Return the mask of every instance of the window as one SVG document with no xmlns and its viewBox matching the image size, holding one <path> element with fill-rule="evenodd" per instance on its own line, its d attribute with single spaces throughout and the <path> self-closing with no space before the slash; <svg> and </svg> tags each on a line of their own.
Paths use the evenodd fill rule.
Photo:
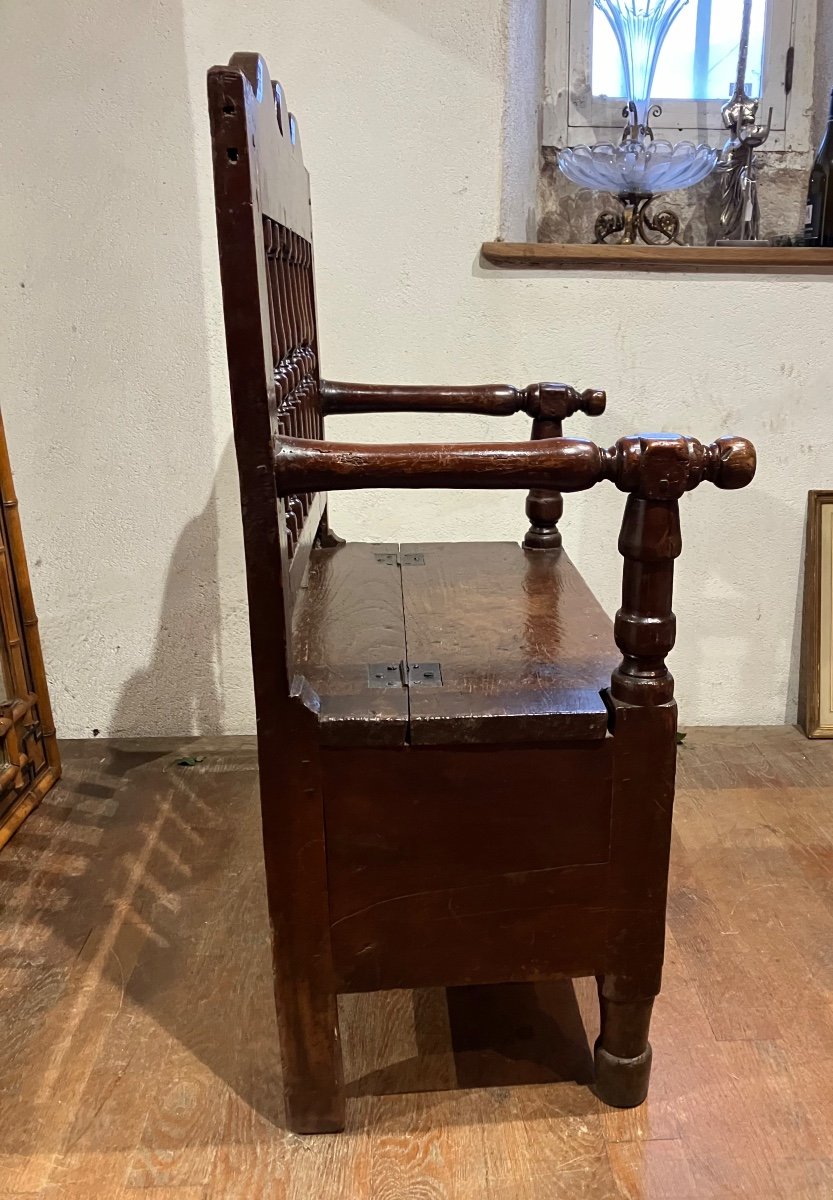
<svg viewBox="0 0 833 1200">
<path fill-rule="evenodd" d="M 592 0 L 548 0 L 547 106 L 544 142 L 555 146 L 583 141 L 612 140 L 622 128 L 623 84 L 618 49 L 608 21 Z M 735 85 L 743 0 L 689 0 L 667 36 L 658 64 L 653 91 L 654 101 L 662 107 L 662 115 L 651 122 L 657 136 L 715 142 L 725 134 L 720 111 Z M 791 125 L 792 62 L 811 79 L 815 0 L 753 0 L 747 85 L 755 96 L 762 94 L 760 117 L 764 121 L 771 106 L 773 131 L 767 149 L 807 149 L 809 134 L 806 119 L 802 124 L 795 114 Z M 811 68 L 796 59 L 802 48 Z"/>
</svg>

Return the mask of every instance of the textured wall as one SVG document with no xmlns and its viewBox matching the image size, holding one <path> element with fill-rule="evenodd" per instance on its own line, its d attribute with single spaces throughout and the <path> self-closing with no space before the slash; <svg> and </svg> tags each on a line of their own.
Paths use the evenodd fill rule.
<svg viewBox="0 0 833 1200">
<path fill-rule="evenodd" d="M 572 184 L 558 169 L 556 148 L 544 147 L 538 189 L 538 241 L 594 243 L 596 218 L 603 210 L 616 211 L 621 207 L 610 197 Z M 813 156 L 808 152 L 761 156 L 760 174 L 761 238 L 787 236 L 791 238 L 803 237 L 805 218 L 807 187 Z M 711 245 L 726 234 L 720 222 L 723 202 L 721 177 L 715 174 L 692 188 L 662 195 L 648 211 L 653 214 L 668 209 L 677 214 L 681 221 L 679 239 L 685 245 Z"/>
<path fill-rule="evenodd" d="M 779 722 L 792 714 L 803 515 L 807 488 L 833 486 L 828 386 L 831 345 L 828 279 L 498 273 L 479 267 L 477 246 L 501 227 L 502 139 L 527 104 L 506 105 L 506 71 L 513 27 L 500 0 L 444 0 L 242 1 L 87 0 L 86 5 L 8 7 L 5 62 L 6 164 L 0 180 L 5 222 L 3 406 L 10 437 L 59 723 L 63 734 L 251 729 L 242 561 L 222 342 L 204 91 L 204 69 L 239 48 L 262 48 L 297 110 L 313 175 L 325 371 L 333 376 L 414 381 L 532 380 L 559 377 L 609 388 L 610 414 L 595 424 L 581 417 L 571 429 L 606 441 L 641 428 L 673 428 L 707 437 L 734 430 L 757 440 L 761 475 L 749 492 L 726 496 L 704 489 L 686 501 L 677 605 L 681 643 L 672 660 L 686 722 Z M 372 538 L 517 537 L 523 528 L 521 496 L 377 493 L 334 501 L 334 522 L 341 533 Z M 622 499 L 609 487 L 567 502 L 566 543 L 612 613 L 621 573 L 615 547 Z M 526 436 L 525 421 L 399 418 L 332 421 L 332 435 L 406 438 Z"/>
</svg>

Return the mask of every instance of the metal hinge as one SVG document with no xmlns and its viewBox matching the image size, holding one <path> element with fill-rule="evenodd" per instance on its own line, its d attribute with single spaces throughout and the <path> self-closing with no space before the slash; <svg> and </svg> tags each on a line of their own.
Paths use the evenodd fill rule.
<svg viewBox="0 0 833 1200">
<path fill-rule="evenodd" d="M 785 94 L 789 95 L 792 91 L 794 75 L 795 47 L 790 45 L 786 54 L 785 75 L 785 80 L 784 84 L 785 90 Z"/>
<path fill-rule="evenodd" d="M 399 688 L 415 686 L 426 687 L 443 687 L 441 663 L 416 663 L 405 666 L 404 662 L 398 663 L 368 663 L 368 687 L 376 689 Z"/>
<path fill-rule="evenodd" d="M 441 667 L 440 663 L 423 663 L 409 664 L 407 671 L 408 686 L 416 686 L 439 687 L 443 686 Z"/>
<path fill-rule="evenodd" d="M 402 688 L 404 684 L 403 662 L 397 663 L 374 663 L 368 664 L 368 687 L 373 688 Z"/>
<path fill-rule="evenodd" d="M 377 553 L 373 556 L 379 564 L 392 566 L 396 565 L 405 566 L 425 566 L 425 557 L 423 553 L 396 554 L 394 553 Z"/>
</svg>

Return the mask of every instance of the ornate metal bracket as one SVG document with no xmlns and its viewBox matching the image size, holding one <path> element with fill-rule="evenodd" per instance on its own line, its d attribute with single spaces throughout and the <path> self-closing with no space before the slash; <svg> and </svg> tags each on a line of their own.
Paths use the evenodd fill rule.
<svg viewBox="0 0 833 1200">
<path fill-rule="evenodd" d="M 631 99 L 622 110 L 622 116 L 626 123 L 622 134 L 621 143 L 634 142 L 643 142 L 647 139 L 651 141 L 655 140 L 653 131 L 650 123 L 650 118 L 658 119 L 662 114 L 663 110 L 659 104 L 654 104 L 650 106 L 646 114 L 646 124 L 640 123 L 637 106 Z"/>
<path fill-rule="evenodd" d="M 618 198 L 623 207 L 621 213 L 606 209 L 598 217 L 595 226 L 596 244 L 634 245 L 640 242 L 650 245 L 662 245 L 679 244 L 680 217 L 671 210 L 664 210 L 650 215 L 647 210 L 655 197 L 623 193 Z"/>
</svg>

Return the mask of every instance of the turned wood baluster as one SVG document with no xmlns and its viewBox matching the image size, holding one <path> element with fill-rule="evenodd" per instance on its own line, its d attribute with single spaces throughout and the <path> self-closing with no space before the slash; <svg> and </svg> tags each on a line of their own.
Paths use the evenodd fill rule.
<svg viewBox="0 0 833 1200">
<path fill-rule="evenodd" d="M 299 239 L 292 231 L 282 228 L 281 232 L 289 338 L 288 356 L 295 382 L 290 399 L 293 426 L 297 432 L 295 436 L 308 437 L 304 399 L 306 388 L 307 363 L 303 350 L 303 324 L 297 272 L 297 250 Z M 311 504 L 311 494 L 301 493 L 294 497 L 292 507 L 296 514 L 299 534 Z"/>
<path fill-rule="evenodd" d="M 304 437 L 304 427 L 301 403 L 301 391 L 304 376 L 303 365 L 298 351 L 299 339 L 299 326 L 298 305 L 293 278 L 292 266 L 294 234 L 283 226 L 275 225 L 279 248 L 276 261 L 281 300 L 283 343 L 283 370 L 289 382 L 289 390 L 286 397 L 286 421 L 296 437 Z M 295 493 L 289 499 L 287 505 L 287 523 L 290 539 L 290 553 L 294 553 L 309 506 L 305 494 Z"/>
<path fill-rule="evenodd" d="M 630 705 L 655 707 L 673 701 L 673 679 L 664 661 L 675 643 L 676 625 L 672 604 L 674 562 L 682 550 L 678 499 L 707 479 L 725 491 L 745 487 L 755 474 L 755 449 L 742 438 L 722 438 L 710 446 L 678 435 L 654 434 L 621 439 L 609 454 L 609 477 L 629 495 L 618 546 L 625 561 L 621 607 L 615 618 L 615 640 L 624 657 L 611 678 L 611 697 Z"/>
<path fill-rule="evenodd" d="M 290 232 L 290 258 L 292 285 L 297 316 L 298 343 L 297 350 L 303 377 L 298 394 L 300 426 L 303 431 L 302 436 L 306 438 L 314 438 L 312 415 L 313 376 L 315 367 L 314 356 L 310 347 L 310 332 L 305 290 L 303 267 L 304 241 L 297 234 Z M 310 510 L 313 500 L 313 493 L 305 493 L 300 497 L 305 516 Z"/>
<path fill-rule="evenodd" d="M 672 608 L 674 561 L 682 552 L 678 498 L 661 499 L 632 495 L 628 497 L 619 543 L 619 550 L 624 559 L 622 605 L 616 615 L 614 630 L 616 643 L 624 657 L 612 677 L 611 692 L 615 699 L 638 705 L 659 705 L 673 700 L 674 683 L 665 661 L 675 643 L 676 621 Z"/>
<path fill-rule="evenodd" d="M 600 415 L 605 410 L 606 396 L 603 391 L 587 390 L 580 394 L 573 388 L 559 384 L 544 383 L 528 387 L 524 394 L 524 410 L 533 417 L 531 440 L 536 441 L 561 437 L 563 432 L 563 420 L 581 410 L 589 415 Z M 558 524 L 563 514 L 563 498 L 559 491 L 551 489 L 531 489 L 526 501 L 526 512 L 530 525 L 523 542 L 524 548 L 530 550 L 558 550 L 563 543 Z"/>
<path fill-rule="evenodd" d="M 717 480 L 721 472 L 715 450 L 671 434 L 625 439 L 617 443 L 615 481 L 629 492 L 618 547 L 624 559 L 622 603 L 614 622 L 615 641 L 623 656 L 612 677 L 609 702 L 614 743 L 614 776 L 611 830 L 609 904 L 619 908 L 632 907 L 640 914 L 609 948 L 605 975 L 598 978 L 601 1030 L 595 1049 L 596 1091 L 610 1105 L 629 1107 L 641 1103 L 648 1092 L 652 1059 L 649 1032 L 654 997 L 660 989 L 665 933 L 665 907 L 674 791 L 676 715 L 674 683 L 665 661 L 675 642 L 676 624 L 673 607 L 674 562 L 682 550 L 678 499 L 710 471 Z"/>
<path fill-rule="evenodd" d="M 267 272 L 267 289 L 269 305 L 270 331 L 278 409 L 277 413 L 278 427 L 283 436 L 298 436 L 298 430 L 291 417 L 291 408 L 286 404 L 292 385 L 292 378 L 286 367 L 287 342 L 278 269 L 278 256 L 280 245 L 280 228 L 268 218 L 264 218 L 264 238 Z M 285 500 L 285 509 L 288 551 L 291 558 L 298 538 L 300 527 L 297 510 L 292 497 Z"/>
<path fill-rule="evenodd" d="M 310 348 L 312 356 L 312 365 L 314 386 L 313 397 L 313 438 L 319 439 L 323 438 L 323 423 L 321 399 L 319 389 L 319 371 L 317 337 L 312 245 L 307 242 L 303 242 L 304 281 L 308 319 Z"/>
<path fill-rule="evenodd" d="M 278 333 L 278 325 L 277 310 L 279 302 L 277 287 L 275 260 L 277 246 L 272 223 L 269 218 L 264 218 L 263 225 L 267 267 L 267 286 L 273 366 L 276 371 L 280 363 L 281 357 L 281 348 Z"/>
<path fill-rule="evenodd" d="M 281 226 L 272 222 L 272 272 L 275 297 L 276 326 L 280 350 L 280 356 L 276 377 L 282 400 L 286 401 L 294 385 L 295 380 L 290 364 L 291 343 L 287 315 L 287 306 L 282 267 Z"/>
<path fill-rule="evenodd" d="M 530 526 L 524 538 L 524 548 L 532 550 L 559 549 L 562 545 L 562 536 L 557 526 L 564 512 L 563 496 L 559 491 L 543 489 L 532 489 L 526 498 L 525 510 Z M 563 422 L 559 420 L 550 420 L 538 418 L 533 420 L 531 440 L 536 441 L 563 437 Z"/>
<path fill-rule="evenodd" d="M 300 383 L 302 376 L 297 353 L 298 339 L 297 320 L 294 297 L 291 280 L 290 255 L 290 232 L 282 226 L 278 226 L 280 242 L 278 260 L 278 270 L 285 327 L 286 339 L 285 354 L 288 368 L 291 374 L 293 389 Z"/>
</svg>

